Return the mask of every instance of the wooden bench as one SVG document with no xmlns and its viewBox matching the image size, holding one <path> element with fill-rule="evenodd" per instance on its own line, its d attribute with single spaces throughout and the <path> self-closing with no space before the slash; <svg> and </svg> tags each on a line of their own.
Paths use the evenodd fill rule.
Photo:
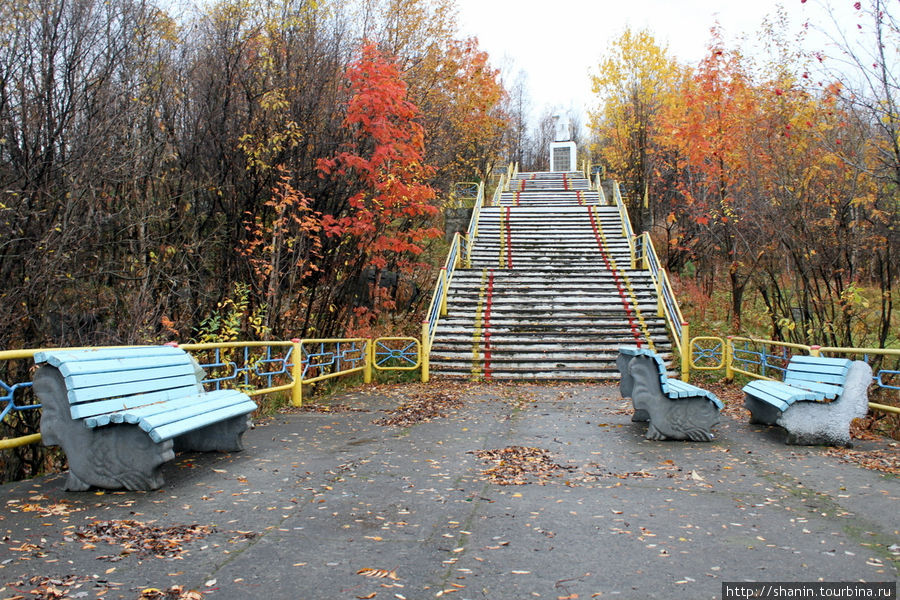
<svg viewBox="0 0 900 600">
<path fill-rule="evenodd" d="M 682 381 L 668 378 L 665 363 L 659 355 L 648 349 L 623 346 L 619 348 L 617 365 L 621 374 L 620 391 L 623 398 L 631 397 L 635 410 L 632 421 L 649 421 L 646 437 L 653 440 L 674 439 L 689 439 L 695 441 L 711 441 L 714 437 L 712 429 L 719 421 L 719 412 L 723 407 L 722 402 L 711 392 Z"/>
<path fill-rule="evenodd" d="M 787 443 L 811 445 L 850 445 L 849 426 L 853 419 L 866 416 L 868 408 L 867 390 L 872 378 L 871 368 L 865 362 L 839 358 L 795 356 L 790 359 L 782 381 L 762 380 L 753 381 L 742 388 L 745 394 L 745 405 L 751 412 L 750 423 L 777 424 L 787 430 Z"/>
<path fill-rule="evenodd" d="M 242 449 L 241 436 L 248 426 L 248 415 L 258 407 L 248 396 L 236 390 L 204 391 L 202 384 L 203 370 L 191 356 L 177 347 L 162 346 L 107 349 L 44 351 L 35 354 L 34 361 L 40 365 L 33 378 L 33 388 L 42 405 L 41 432 L 44 445 L 58 445 L 63 448 L 69 463 L 67 490 L 82 491 L 92 487 L 135 490 L 156 489 L 162 485 L 161 465 L 174 457 L 176 450 L 217 451 L 238 451 Z"/>
</svg>

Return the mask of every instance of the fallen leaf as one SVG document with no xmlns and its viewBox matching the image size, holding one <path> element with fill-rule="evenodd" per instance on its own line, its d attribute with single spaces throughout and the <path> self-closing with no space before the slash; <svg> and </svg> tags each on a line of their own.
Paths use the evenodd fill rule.
<svg viewBox="0 0 900 600">
<path fill-rule="evenodd" d="M 357 571 L 357 574 L 373 578 L 386 578 L 394 580 L 398 580 L 399 578 L 395 570 L 391 570 L 370 568 L 363 568 Z"/>
</svg>

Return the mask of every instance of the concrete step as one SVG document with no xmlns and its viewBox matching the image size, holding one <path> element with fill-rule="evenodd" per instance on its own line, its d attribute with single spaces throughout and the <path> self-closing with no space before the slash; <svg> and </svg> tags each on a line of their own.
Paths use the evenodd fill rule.
<svg viewBox="0 0 900 600">
<path fill-rule="evenodd" d="M 447 314 L 439 319 L 431 353 L 431 368 L 436 376 L 468 378 L 473 375 L 501 379 L 606 379 L 620 376 L 615 363 L 620 345 L 648 344 L 645 335 L 666 359 L 671 359 L 671 346 L 664 319 L 657 316 L 658 304 L 652 279 L 646 271 L 631 268 L 630 243 L 623 236 L 621 217 L 616 206 L 599 206 L 599 194 L 579 172 L 569 173 L 522 173 L 510 183 L 510 191 L 501 194 L 500 206 L 482 208 L 477 235 L 470 250 L 471 269 L 456 269 L 450 283 Z M 485 292 L 490 270 L 490 296 Z M 615 262 L 616 272 L 610 271 L 610 262 Z"/>
</svg>

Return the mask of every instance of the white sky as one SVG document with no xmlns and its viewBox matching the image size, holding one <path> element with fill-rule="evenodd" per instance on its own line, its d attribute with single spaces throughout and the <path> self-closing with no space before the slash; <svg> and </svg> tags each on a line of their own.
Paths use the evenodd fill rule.
<svg viewBox="0 0 900 600">
<path fill-rule="evenodd" d="M 605 46 L 618 37 L 627 25 L 634 30 L 648 28 L 660 44 L 667 44 L 670 52 L 682 62 L 696 64 L 702 57 L 710 37 L 710 28 L 718 21 L 727 40 L 734 41 L 742 35 L 753 36 L 767 15 L 774 15 L 779 4 L 784 6 L 794 32 L 806 21 L 831 29 L 824 7 L 828 0 L 627 0 L 458 0 L 460 35 L 477 35 L 481 48 L 489 52 L 494 66 L 503 69 L 508 87 L 520 69 L 526 72 L 534 116 L 542 113 L 547 105 L 562 109 L 573 108 L 583 113 L 594 106 L 589 75 L 602 58 Z M 835 0 L 844 20 L 856 21 L 851 0 Z M 827 43 L 820 36 L 818 44 Z"/>
</svg>

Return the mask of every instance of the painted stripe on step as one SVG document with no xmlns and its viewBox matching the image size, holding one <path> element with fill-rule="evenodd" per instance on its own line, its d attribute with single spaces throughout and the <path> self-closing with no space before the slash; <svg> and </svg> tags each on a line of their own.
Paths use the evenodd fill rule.
<svg viewBox="0 0 900 600">
<path fill-rule="evenodd" d="M 607 269 L 612 275 L 629 322 L 629 325 L 638 348 L 643 347 L 643 341 L 635 324 L 631 308 L 625 296 L 624 290 L 618 274 L 618 269 L 614 268 L 610 261 L 604 246 L 602 228 L 598 228 L 597 217 L 592 206 L 588 206 L 587 211 L 594 235 L 596 241 L 602 258 L 605 264 Z"/>
<path fill-rule="evenodd" d="M 483 330 L 483 310 L 485 295 L 485 284 L 487 276 L 487 270 L 483 268 L 478 300 L 475 312 L 475 317 L 473 330 L 472 347 L 471 375 L 473 379 L 481 377 L 481 355 L 479 349 L 480 344 L 478 340 Z"/>
<path fill-rule="evenodd" d="M 498 214 L 498 260 L 499 269 L 504 267 L 506 247 L 506 230 L 504 223 L 507 213 L 501 208 Z"/>
<path fill-rule="evenodd" d="M 491 370 L 491 338 L 490 321 L 492 305 L 492 301 L 494 278 L 494 270 L 489 270 L 486 303 L 484 314 L 484 320 L 483 324 L 484 332 L 484 375 L 485 379 L 490 379 L 492 375 Z"/>
<path fill-rule="evenodd" d="M 511 218 L 510 207 L 506 206 L 506 216 L 505 220 L 506 232 L 506 243 L 507 247 L 506 254 L 507 264 L 507 268 L 512 269 L 513 267 L 511 255 Z"/>
</svg>

